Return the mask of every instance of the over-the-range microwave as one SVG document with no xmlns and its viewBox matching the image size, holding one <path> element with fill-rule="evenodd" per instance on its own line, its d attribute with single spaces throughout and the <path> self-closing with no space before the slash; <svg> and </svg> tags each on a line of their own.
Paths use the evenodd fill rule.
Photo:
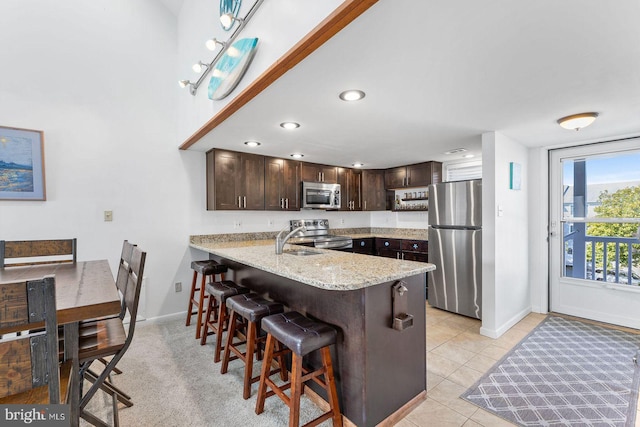
<svg viewBox="0 0 640 427">
<path fill-rule="evenodd" d="M 340 184 L 335 184 L 319 182 L 302 182 L 301 199 L 303 209 L 340 209 L 341 205 L 340 188 Z"/>
</svg>

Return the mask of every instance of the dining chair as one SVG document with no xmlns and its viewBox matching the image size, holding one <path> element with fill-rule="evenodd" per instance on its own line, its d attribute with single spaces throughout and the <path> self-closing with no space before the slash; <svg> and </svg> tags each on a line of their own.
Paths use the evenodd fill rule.
<svg viewBox="0 0 640 427">
<path fill-rule="evenodd" d="M 124 297 L 128 280 L 129 266 L 133 252 L 133 248 L 137 245 L 131 243 L 127 240 L 124 240 L 121 252 L 116 280 L 116 286 L 121 297 L 121 310 L 118 316 L 123 319 L 126 314 L 126 307 Z M 89 319 L 79 323 L 79 335 L 85 338 L 98 333 L 99 321 L 101 319 Z M 118 374 L 123 373 L 119 368 L 114 368 L 113 373 Z M 100 358 L 99 361 L 105 365 L 109 362 L 104 358 Z"/>
<path fill-rule="evenodd" d="M 44 240 L 9 241 L 0 240 L 0 268 L 19 266 L 68 262 L 75 263 L 77 255 L 77 238 L 70 239 Z"/>
<path fill-rule="evenodd" d="M 96 327 L 101 333 L 79 337 L 79 351 L 80 373 L 81 377 L 90 381 L 93 385 L 81 396 L 80 407 L 80 416 L 91 424 L 99 426 L 107 426 L 104 422 L 86 410 L 86 406 L 100 388 L 112 397 L 114 426 L 118 426 L 118 401 L 128 406 L 132 406 L 131 398 L 108 379 L 110 375 L 130 345 L 134 335 L 139 300 L 146 257 L 146 253 L 136 246 L 131 248 L 131 259 L 127 271 L 127 281 L 124 292 L 124 312 L 118 317 L 97 320 Z M 94 361 L 105 357 L 111 357 L 104 369 L 99 374 L 92 370 L 91 366 Z M 130 318 L 127 328 L 123 320 L 126 315 Z"/>
<path fill-rule="evenodd" d="M 72 374 L 71 361 L 65 361 L 59 367 L 58 356 L 58 329 L 56 309 L 55 280 L 54 276 L 48 276 L 43 279 L 4 283 L 0 284 L 0 351 L 0 404 L 58 404 L 68 402 L 68 393 Z M 39 331 L 29 333 L 35 329 Z"/>
</svg>

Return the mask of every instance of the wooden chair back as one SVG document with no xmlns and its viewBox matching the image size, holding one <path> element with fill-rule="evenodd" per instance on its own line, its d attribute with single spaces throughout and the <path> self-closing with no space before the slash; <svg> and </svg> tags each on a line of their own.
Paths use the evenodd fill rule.
<svg viewBox="0 0 640 427">
<path fill-rule="evenodd" d="M 117 274 L 116 279 L 116 286 L 122 298 L 122 308 L 119 316 L 122 320 L 126 313 L 126 307 L 124 298 L 129 280 L 129 269 L 133 253 L 133 249 L 136 245 L 124 240 Z"/>
<path fill-rule="evenodd" d="M 69 262 L 75 263 L 77 250 L 77 238 L 71 239 L 43 240 L 17 241 L 10 241 L 0 240 L 0 269 L 5 267 Z"/>
<path fill-rule="evenodd" d="M 0 284 L 0 345 L 0 398 L 27 392 L 42 386 L 48 385 L 49 403 L 61 404 L 60 379 L 58 360 L 58 330 L 56 314 L 55 281 L 53 275 L 42 279 Z M 44 323 L 44 331 L 29 333 L 28 331 L 41 328 Z M 20 335 L 13 336 L 15 332 L 21 332 Z"/>
<path fill-rule="evenodd" d="M 132 248 L 131 261 L 130 259 L 128 278 L 124 296 L 125 314 L 130 315 L 130 321 L 127 341 L 131 340 L 135 326 L 143 278 L 146 257 L 146 253 L 136 246 Z"/>
</svg>

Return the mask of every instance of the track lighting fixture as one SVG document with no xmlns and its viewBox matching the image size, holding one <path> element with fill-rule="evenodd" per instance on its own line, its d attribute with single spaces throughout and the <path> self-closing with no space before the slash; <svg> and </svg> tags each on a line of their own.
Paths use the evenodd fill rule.
<svg viewBox="0 0 640 427">
<path fill-rule="evenodd" d="M 244 23 L 244 19 L 236 17 L 233 13 L 229 12 L 229 13 L 222 14 L 220 17 L 220 21 L 222 25 L 222 27 L 226 30 L 230 29 L 233 25 L 234 21 L 238 21 L 241 25 L 243 21 Z"/>
<path fill-rule="evenodd" d="M 209 68 L 209 64 L 207 64 L 201 61 L 199 61 L 199 62 L 193 65 L 192 68 L 194 72 L 199 73 L 200 73 L 208 69 Z"/>
<path fill-rule="evenodd" d="M 215 38 L 210 39 L 205 42 L 206 47 L 211 51 L 215 51 L 217 47 L 217 44 L 221 46 L 223 50 L 227 45 L 227 43 L 218 40 L 214 37 Z"/>
</svg>

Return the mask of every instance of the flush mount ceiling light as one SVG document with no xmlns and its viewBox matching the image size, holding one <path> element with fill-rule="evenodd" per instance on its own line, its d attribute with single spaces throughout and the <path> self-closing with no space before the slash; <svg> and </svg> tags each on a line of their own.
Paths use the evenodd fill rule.
<svg viewBox="0 0 640 427">
<path fill-rule="evenodd" d="M 344 101 L 355 101 L 363 99 L 365 97 L 365 93 L 363 91 L 359 90 L 346 90 L 339 94 L 339 98 L 343 100 Z"/>
<path fill-rule="evenodd" d="M 444 154 L 448 155 L 453 154 L 466 152 L 468 150 L 464 148 L 457 148 L 446 152 Z"/>
<path fill-rule="evenodd" d="M 209 64 L 199 61 L 199 62 L 193 65 L 192 67 L 193 71 L 197 73 L 201 73 L 203 70 L 207 70 L 209 68 Z"/>
<path fill-rule="evenodd" d="M 588 113 L 583 113 L 567 116 L 557 120 L 557 123 L 562 127 L 569 130 L 574 130 L 578 131 L 582 128 L 588 126 L 593 123 L 598 116 L 598 113 L 592 112 L 586 112 Z"/>
<path fill-rule="evenodd" d="M 289 130 L 295 129 L 300 127 L 300 124 L 295 122 L 282 122 L 284 123 L 280 123 L 280 127 Z"/>
<path fill-rule="evenodd" d="M 215 51 L 218 45 L 220 45 L 223 49 L 226 47 L 227 43 L 220 41 L 215 38 L 213 38 L 206 41 L 205 44 L 208 50 L 213 51 Z"/>
<path fill-rule="evenodd" d="M 476 156 L 473 154 L 466 154 L 461 157 L 466 158 L 472 158 Z"/>
<path fill-rule="evenodd" d="M 357 163 L 353 163 L 352 166 L 356 168 L 360 168 L 364 166 L 364 164 L 359 162 L 355 162 Z"/>
<path fill-rule="evenodd" d="M 261 143 L 256 141 L 247 141 L 243 143 L 249 147 L 253 147 L 251 148 L 257 147 L 261 145 Z"/>
<path fill-rule="evenodd" d="M 294 153 L 290 155 L 292 157 L 298 159 L 304 157 L 304 155 L 299 153 Z"/>
</svg>

